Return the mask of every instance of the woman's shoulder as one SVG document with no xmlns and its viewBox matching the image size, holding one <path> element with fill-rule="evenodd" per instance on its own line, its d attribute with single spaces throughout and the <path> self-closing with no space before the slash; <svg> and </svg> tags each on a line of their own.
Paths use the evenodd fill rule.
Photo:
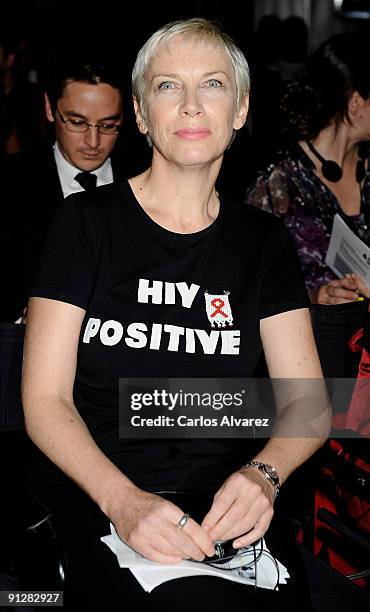
<svg viewBox="0 0 370 612">
<path fill-rule="evenodd" d="M 263 169 L 258 172 L 258 180 L 267 179 L 276 174 L 279 174 L 287 177 L 294 176 L 300 168 L 304 168 L 307 164 L 308 159 L 301 147 L 297 143 L 297 145 L 277 150 L 268 165 Z"/>
<path fill-rule="evenodd" d="M 235 247 L 247 262 L 252 254 L 254 260 L 263 261 L 269 261 L 275 256 L 274 254 L 283 252 L 286 250 L 291 251 L 293 242 L 289 231 L 285 225 L 282 219 L 268 212 L 255 207 L 255 206 L 241 202 L 234 202 L 228 201 L 225 205 L 227 212 L 224 216 L 227 220 L 225 224 L 225 232 L 226 240 Z"/>
<path fill-rule="evenodd" d="M 127 181 L 122 181 L 100 186 L 90 191 L 83 191 L 67 196 L 59 208 L 53 221 L 54 223 L 62 225 L 68 223 L 85 228 L 93 226 L 98 227 L 102 227 L 105 221 L 113 222 L 113 224 L 125 214 L 125 208 L 124 203 L 126 190 L 128 193 L 128 185 Z"/>
<path fill-rule="evenodd" d="M 305 203 L 310 200 L 310 196 L 311 192 L 316 192 L 315 185 L 315 181 L 313 177 L 313 164 L 298 143 L 295 145 L 277 152 L 273 161 L 263 170 L 259 172 L 256 181 L 246 189 L 245 201 L 259 208 L 270 211 L 279 216 L 284 216 L 295 200 L 304 198 Z"/>
<path fill-rule="evenodd" d="M 129 192 L 128 182 L 125 180 L 100 186 L 90 191 L 82 191 L 69 195 L 64 202 L 65 207 L 73 206 L 77 210 L 82 210 L 87 213 L 94 214 L 97 212 L 111 211 L 118 207 L 126 195 L 124 194 Z"/>
<path fill-rule="evenodd" d="M 279 218 L 267 211 L 259 208 L 251 204 L 241 201 L 235 201 L 224 198 L 224 202 L 225 216 L 229 224 L 233 225 L 235 229 L 239 229 L 241 232 L 248 228 L 248 232 L 253 232 L 257 236 L 261 235 L 266 236 L 266 233 L 279 231 L 280 228 L 284 228 L 284 224 Z"/>
</svg>

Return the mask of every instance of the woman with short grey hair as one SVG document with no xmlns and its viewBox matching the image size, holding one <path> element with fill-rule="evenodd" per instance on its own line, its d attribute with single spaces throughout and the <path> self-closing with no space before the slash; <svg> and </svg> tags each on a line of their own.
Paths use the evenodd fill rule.
<svg viewBox="0 0 370 612">
<path fill-rule="evenodd" d="M 234 549 L 251 545 L 267 533 L 272 517 L 275 498 L 286 478 L 324 442 L 328 427 L 328 414 L 324 411 L 315 420 L 316 435 L 309 438 L 271 438 L 257 452 L 249 439 L 182 437 L 145 439 L 118 438 L 118 382 L 120 378 L 251 378 L 263 345 L 270 375 L 277 378 L 321 378 L 321 373 L 311 329 L 306 292 L 292 242 L 279 220 L 254 208 L 227 201 L 216 191 L 215 184 L 226 148 L 247 120 L 249 79 L 248 64 L 236 45 L 215 25 L 203 19 L 192 19 L 163 26 L 141 49 L 132 74 L 137 127 L 152 145 L 151 168 L 126 182 L 69 197 L 52 228 L 43 262 L 31 291 L 25 358 L 23 395 L 27 429 L 32 439 L 60 470 L 54 474 L 50 463 L 38 472 L 38 493 L 52 509 L 70 561 L 66 600 L 74 598 L 88 608 L 98 606 L 108 610 L 202 610 L 269 610 L 299 603 L 301 610 L 311 608 L 295 578 L 299 562 L 290 563 L 291 583 L 270 591 L 207 576 L 172 580 L 146 594 L 129 570 L 120 569 L 113 555 L 98 539 L 109 532 L 110 520 L 123 541 L 146 558 L 159 564 L 175 564 L 189 558 L 200 562 L 215 555 L 214 542 L 228 540 Z M 290 548 L 285 533 L 283 551 Z"/>
</svg>

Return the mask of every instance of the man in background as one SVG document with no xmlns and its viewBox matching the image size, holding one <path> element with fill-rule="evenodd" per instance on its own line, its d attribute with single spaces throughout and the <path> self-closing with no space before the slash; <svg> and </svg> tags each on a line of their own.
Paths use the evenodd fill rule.
<svg viewBox="0 0 370 612">
<path fill-rule="evenodd" d="M 115 164 L 111 157 L 113 149 L 118 137 L 122 122 L 122 85 L 119 72 L 111 58 L 96 59 L 92 54 L 83 58 L 70 51 L 67 55 L 65 51 L 50 65 L 45 85 L 45 108 L 47 120 L 55 127 L 55 140 L 52 153 L 49 157 L 47 188 L 50 194 L 53 190 L 57 200 L 75 192 L 110 183 L 123 177 L 119 162 Z"/>
<path fill-rule="evenodd" d="M 43 152 L 22 152 L 6 155 L 2 167 L 1 199 L 2 203 L 2 236 L 0 255 L 4 283 L 2 287 L 3 298 L 0 305 L 0 321 L 14 322 L 21 316 L 28 299 L 28 283 L 39 257 L 52 219 L 65 197 L 76 192 L 95 188 L 124 178 L 126 165 L 122 157 L 111 157 L 118 138 L 122 120 L 122 70 L 117 68 L 113 57 L 101 50 L 84 47 L 83 56 L 80 49 L 72 46 L 68 50 L 64 47 L 55 52 L 45 71 L 42 83 L 44 90 L 46 119 L 51 130 L 51 137 Z"/>
</svg>

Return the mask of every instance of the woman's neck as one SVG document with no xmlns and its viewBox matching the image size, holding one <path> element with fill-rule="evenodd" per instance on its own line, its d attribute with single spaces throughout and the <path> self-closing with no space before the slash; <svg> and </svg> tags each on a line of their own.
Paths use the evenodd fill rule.
<svg viewBox="0 0 370 612">
<path fill-rule="evenodd" d="M 335 196 L 339 205 L 345 214 L 350 215 L 355 215 L 359 214 L 361 207 L 361 188 L 359 191 L 359 186 L 357 174 L 357 165 L 359 158 L 357 147 L 360 142 L 354 136 L 350 126 L 342 123 L 336 131 L 335 126 L 330 126 L 321 131 L 317 137 L 311 141 L 318 154 L 320 154 L 324 160 L 329 161 L 336 162 L 341 169 L 340 175 L 335 181 L 325 173 L 323 162 L 317 159 L 317 155 L 310 149 L 306 141 L 301 141 L 300 144 L 306 154 L 311 160 L 315 166 L 317 175 L 320 179 Z"/>
<path fill-rule="evenodd" d="M 192 233 L 206 228 L 215 220 L 219 212 L 219 202 L 218 195 L 215 189 L 215 183 L 222 160 L 218 160 L 211 165 L 187 167 L 170 164 L 166 161 L 154 156 L 152 166 L 147 171 L 129 180 L 132 189 L 138 201 L 148 215 L 156 222 L 167 229 L 179 233 Z"/>
<path fill-rule="evenodd" d="M 347 163 L 352 163 L 354 158 L 357 158 L 357 152 L 358 140 L 352 136 L 351 126 L 343 123 L 337 128 L 333 123 L 320 131 L 316 138 L 312 139 L 312 143 L 324 158 L 330 160 L 334 161 L 342 167 Z"/>
</svg>

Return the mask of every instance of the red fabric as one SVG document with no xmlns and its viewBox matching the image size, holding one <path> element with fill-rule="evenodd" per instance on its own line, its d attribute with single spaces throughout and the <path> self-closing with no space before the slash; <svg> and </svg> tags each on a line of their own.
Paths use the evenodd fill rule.
<svg viewBox="0 0 370 612">
<path fill-rule="evenodd" d="M 364 437 L 370 437 L 370 354 L 364 349 L 363 349 L 359 372 L 354 391 L 348 411 L 345 426 L 346 428 L 354 430 Z"/>
<path fill-rule="evenodd" d="M 355 333 L 348 342 L 348 345 L 352 352 L 358 352 L 362 350 L 362 347 L 359 341 L 363 338 L 364 328 L 362 328 L 356 332 Z"/>
<path fill-rule="evenodd" d="M 370 534 L 370 504 L 359 497 L 352 494 L 341 487 L 336 487 L 338 498 L 344 502 L 349 517 L 354 521 L 357 528 L 365 533 Z M 352 456 L 349 452 L 345 452 L 341 444 L 336 440 L 330 440 L 329 445 L 335 454 L 339 455 L 347 461 L 364 471 L 364 477 L 370 478 L 370 466 L 364 462 L 361 458 Z"/>
<path fill-rule="evenodd" d="M 357 351 L 362 350 L 361 358 L 359 366 L 358 376 L 350 405 L 347 414 L 345 425 L 346 428 L 351 429 L 359 433 L 364 437 L 370 437 L 370 354 L 368 350 L 368 341 L 363 344 L 364 336 L 364 328 L 355 333 L 348 343 L 352 351 Z M 370 308 L 368 317 L 370 317 Z"/>
<path fill-rule="evenodd" d="M 322 552 L 326 558 L 326 555 L 330 565 L 340 573 L 345 576 L 355 573 L 363 569 L 362 567 L 356 567 L 353 565 L 343 556 L 336 550 L 325 542 L 324 532 L 329 532 L 336 535 L 336 531 L 325 523 L 321 522 L 316 516 L 316 512 L 315 513 L 315 531 L 314 554 L 319 556 Z M 336 505 L 332 499 L 319 490 L 315 491 L 315 509 L 316 511 L 320 508 L 324 508 L 337 515 Z M 354 581 L 358 586 L 365 587 L 366 583 L 365 579 L 358 579 Z"/>
<path fill-rule="evenodd" d="M 359 533 L 370 534 L 370 504 L 337 484 L 334 470 L 323 465 L 322 473 L 327 480 L 328 487 L 317 488 L 315 492 L 315 532 L 314 553 L 319 554 L 325 551 L 331 566 L 344 575 L 354 573 L 362 569 L 351 564 L 346 557 L 325 541 L 324 533 L 336 534 L 335 530 L 318 519 L 316 513 L 319 508 L 324 508 L 337 515 L 343 517 L 343 507 L 346 514 L 344 518 L 351 519 L 353 528 L 357 529 Z M 334 454 L 362 469 L 370 479 L 370 466 L 359 458 L 351 456 L 343 447 L 339 441 L 331 439 L 327 443 Z M 365 580 L 355 580 L 359 586 L 365 586 Z M 338 538 L 343 537 L 337 534 Z"/>
<path fill-rule="evenodd" d="M 328 557 L 330 565 L 345 576 L 364 568 L 355 567 L 341 554 L 326 542 L 323 533 L 337 534 L 334 529 L 317 519 L 316 513 L 319 508 L 324 508 L 341 517 L 345 512 L 347 518 L 351 520 L 353 527 L 361 533 L 370 535 L 370 504 L 366 501 L 350 492 L 338 484 L 336 477 L 336 470 L 323 466 L 322 473 L 327 481 L 329 487 L 317 488 L 315 492 L 315 536 L 314 551 L 317 555 L 324 550 Z M 349 347 L 353 352 L 362 351 L 358 374 L 350 405 L 347 412 L 338 414 L 333 418 L 333 427 L 340 429 L 351 429 L 365 437 L 370 437 L 370 372 L 369 321 L 364 327 L 355 333 L 348 343 Z M 331 439 L 327 443 L 331 451 L 346 461 L 364 471 L 364 478 L 370 478 L 370 466 L 358 457 L 352 455 L 346 451 L 338 440 Z M 362 579 L 355 582 L 361 586 L 365 586 L 365 581 Z"/>
</svg>

